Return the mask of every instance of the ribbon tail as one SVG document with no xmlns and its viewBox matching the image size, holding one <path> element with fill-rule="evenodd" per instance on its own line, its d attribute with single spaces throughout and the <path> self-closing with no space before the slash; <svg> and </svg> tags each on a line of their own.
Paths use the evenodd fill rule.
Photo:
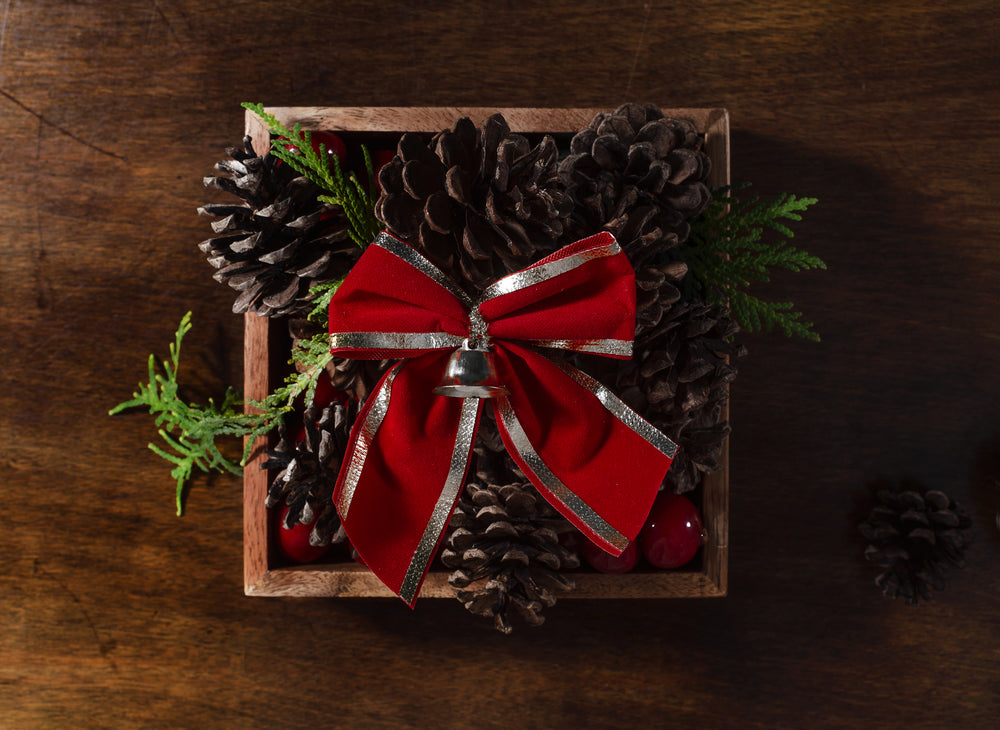
<svg viewBox="0 0 1000 730">
<path fill-rule="evenodd" d="M 447 355 L 433 353 L 400 363 L 387 372 L 365 404 L 355 424 L 333 498 L 348 537 L 360 557 L 379 579 L 412 608 L 464 485 L 481 408 L 480 398 L 455 399 L 432 394 L 427 377 L 437 379 Z"/>
<path fill-rule="evenodd" d="M 639 534 L 676 451 L 676 445 L 591 377 L 564 363 L 557 363 L 527 349 L 505 342 L 497 359 L 503 381 L 510 387 L 510 396 L 494 401 L 498 425 L 508 451 L 540 493 L 594 543 L 616 556 Z"/>
</svg>

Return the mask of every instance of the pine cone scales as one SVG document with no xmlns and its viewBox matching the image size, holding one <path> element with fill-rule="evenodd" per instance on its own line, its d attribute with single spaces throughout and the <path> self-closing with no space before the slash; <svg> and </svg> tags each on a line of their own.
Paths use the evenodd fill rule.
<svg viewBox="0 0 1000 730">
<path fill-rule="evenodd" d="M 345 452 L 352 418 L 342 403 L 336 403 L 325 408 L 311 407 L 304 414 L 304 437 L 300 443 L 293 443 L 283 425 L 280 431 L 280 441 L 275 450 L 269 452 L 263 468 L 278 470 L 267 493 L 266 505 L 269 509 L 283 503 L 289 507 L 283 525 L 289 529 L 297 523 L 307 524 L 313 521 L 318 508 L 320 514 L 309 540 L 315 546 L 343 542 L 346 538 L 333 504 L 332 496 L 342 458 Z"/>
<path fill-rule="evenodd" d="M 869 543 L 865 551 L 865 557 L 884 569 L 875 579 L 876 584 L 890 599 L 902 596 L 908 605 L 917 605 L 920 599 L 930 600 L 930 589 L 943 590 L 946 584 L 946 572 L 949 567 L 964 567 L 964 552 L 970 541 L 970 519 L 961 507 L 941 491 L 928 491 L 922 495 L 914 489 L 893 490 L 885 486 L 875 491 L 875 505 L 867 519 L 857 527 Z"/>
<path fill-rule="evenodd" d="M 441 555 L 442 562 L 454 571 L 449 578 L 459 600 L 474 614 L 493 618 L 495 627 L 507 635 L 514 629 L 511 620 L 512 609 L 530 625 L 539 625 L 545 621 L 541 610 L 556 603 L 556 591 L 570 590 L 574 583 L 558 571 L 580 566 L 577 556 L 559 543 L 559 534 L 573 528 L 543 501 L 528 483 L 498 485 L 474 483 L 468 485 L 451 520 L 451 531 Z"/>
<path fill-rule="evenodd" d="M 486 120 L 478 131 L 467 117 L 459 120 L 452 129 L 439 133 L 427 144 L 416 134 L 404 134 L 399 143 L 397 157 L 380 171 L 379 180 L 383 192 L 376 205 L 376 215 L 397 235 L 416 247 L 474 294 L 501 276 L 520 269 L 556 248 L 572 207 L 559 182 L 556 165 L 558 153 L 554 139 L 547 137 L 534 147 L 521 135 L 512 134 L 502 115 L 496 114 Z"/>
<path fill-rule="evenodd" d="M 317 201 L 318 187 L 269 155 L 257 156 L 247 137 L 243 149 L 229 148 L 232 159 L 220 162 L 215 167 L 222 175 L 207 176 L 204 180 L 206 187 L 224 190 L 240 198 L 243 202 L 230 204 L 207 204 L 198 209 L 200 214 L 217 218 L 210 224 L 216 236 L 198 245 L 216 271 L 213 278 L 240 292 L 233 306 L 234 313 L 253 312 L 263 316 L 284 316 L 296 313 L 306 307 L 310 287 L 342 277 L 359 257 L 361 251 L 350 241 L 345 218 L 340 210 Z"/>
<path fill-rule="evenodd" d="M 687 272 L 687 266 L 668 252 L 686 240 L 690 231 L 688 221 L 700 215 L 710 203 L 710 192 L 705 182 L 711 165 L 708 156 L 701 151 L 702 141 L 693 124 L 686 120 L 665 118 L 659 108 L 628 103 L 613 112 L 597 114 L 588 127 L 573 137 L 569 156 L 560 163 L 559 174 L 575 206 L 572 223 L 573 236 L 577 238 L 603 230 L 613 232 L 636 271 L 638 332 L 656 325 L 672 304 L 681 298 L 677 284 Z"/>
</svg>

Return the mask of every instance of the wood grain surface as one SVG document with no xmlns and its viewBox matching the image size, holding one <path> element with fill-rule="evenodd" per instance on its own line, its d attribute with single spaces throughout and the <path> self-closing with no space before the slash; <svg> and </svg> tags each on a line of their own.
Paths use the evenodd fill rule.
<svg viewBox="0 0 1000 730">
<path fill-rule="evenodd" d="M 5 473 L 0 537 L 0 728 L 413 727 L 986 728 L 1000 715 L 1000 533 L 993 522 L 1000 502 L 1000 328 L 998 14 L 996 2 L 603 2 L 553 0 L 534 8 L 516 2 L 196 2 L 189 0 L 0 1 L 0 193 L 0 352 L 0 445 Z M 824 337 L 818 346 L 764 334 L 744 337 L 750 351 L 732 391 L 729 597 L 703 600 L 561 601 L 544 627 L 504 637 L 474 621 L 455 600 L 424 600 L 413 612 L 395 600 L 248 598 L 242 594 L 241 480 L 227 476 L 195 479 L 185 518 L 176 518 L 167 465 L 144 447 L 155 435 L 147 415 L 105 416 L 144 376 L 147 353 L 163 355 L 182 314 L 194 310 L 182 377 L 198 401 L 242 381 L 242 321 L 195 245 L 210 234 L 195 208 L 210 199 L 200 179 L 242 132 L 244 99 L 279 106 L 607 107 L 654 98 L 679 107 L 726 107 L 732 116 L 732 179 L 752 181 L 762 195 L 788 191 L 822 200 L 797 229 L 797 243 L 827 260 L 829 271 L 778 277 L 762 292 L 798 303 Z M 908 477 L 953 495 L 973 514 L 975 539 L 966 566 L 930 604 L 913 608 L 880 597 L 855 528 L 872 480 Z"/>
</svg>

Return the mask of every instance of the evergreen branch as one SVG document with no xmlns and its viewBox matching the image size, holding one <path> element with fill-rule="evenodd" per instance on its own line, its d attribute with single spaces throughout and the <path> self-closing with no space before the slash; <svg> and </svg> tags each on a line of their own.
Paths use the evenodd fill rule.
<svg viewBox="0 0 1000 730">
<path fill-rule="evenodd" d="M 170 474 L 177 481 L 175 499 L 178 515 L 182 515 L 186 485 L 195 467 L 204 472 L 216 471 L 240 474 L 242 469 L 221 452 L 215 440 L 222 436 L 240 436 L 265 433 L 278 424 L 281 414 L 273 411 L 260 414 L 244 414 L 235 408 L 243 399 L 229 387 L 220 406 L 210 399 L 206 406 L 185 403 L 178 396 L 177 372 L 179 368 L 181 347 L 184 336 L 191 328 L 191 313 L 187 312 L 182 319 L 169 348 L 170 358 L 161 362 L 162 374 L 157 372 L 155 357 L 149 356 L 149 383 L 140 383 L 132 399 L 119 404 L 108 412 L 111 416 L 136 407 L 146 407 L 154 417 L 159 434 L 167 449 L 153 443 L 147 444 L 151 451 L 175 465 Z"/>
<path fill-rule="evenodd" d="M 362 249 L 375 238 L 383 227 L 374 214 L 374 173 L 369 152 L 362 144 L 362 152 L 369 181 L 368 191 L 363 188 L 354 172 L 345 175 L 336 156 L 327 154 L 326 146 L 320 143 L 318 152 L 312 145 L 310 132 L 297 124 L 290 130 L 273 115 L 265 111 L 262 104 L 245 102 L 241 106 L 259 116 L 265 123 L 272 134 L 287 140 L 296 147 L 295 151 L 272 145 L 270 153 L 319 186 L 325 192 L 317 197 L 320 201 L 341 207 L 347 219 L 349 236 Z"/>
<path fill-rule="evenodd" d="M 289 364 L 293 365 L 295 371 L 286 378 L 284 385 L 278 388 L 260 403 L 252 404 L 266 411 L 287 411 L 292 409 L 300 397 L 304 399 L 304 407 L 308 408 L 313 402 L 319 377 L 333 357 L 330 348 L 329 336 L 325 331 L 308 339 L 298 340 L 293 348 Z"/>
<path fill-rule="evenodd" d="M 345 276 L 335 281 L 316 285 L 310 288 L 310 298 L 314 304 L 314 308 L 307 314 L 307 319 L 322 325 L 327 330 L 329 306 L 333 296 L 344 281 Z"/>
<path fill-rule="evenodd" d="M 778 329 L 787 337 L 797 336 L 811 341 L 820 342 L 820 336 L 812 328 L 814 323 L 801 321 L 802 313 L 794 310 L 792 302 L 764 302 L 741 291 L 735 290 L 730 297 L 730 307 L 735 318 L 749 331 L 771 330 Z"/>
<path fill-rule="evenodd" d="M 770 282 L 772 269 L 782 269 L 794 272 L 827 268 L 821 259 L 788 243 L 794 232 L 782 221 L 801 221 L 801 213 L 817 202 L 815 198 L 799 198 L 785 193 L 773 200 L 765 201 L 755 197 L 744 200 L 732 194 L 746 186 L 715 189 L 708 209 L 692 223 L 690 238 L 682 250 L 692 283 L 700 297 L 715 304 L 728 304 L 736 320 L 748 331 L 779 329 L 787 336 L 797 336 L 816 341 L 820 339 L 810 323 L 801 321 L 801 312 L 794 311 L 792 302 L 766 302 L 744 291 L 753 284 Z M 767 231 L 777 235 L 777 240 L 764 236 Z"/>
<path fill-rule="evenodd" d="M 376 182 L 376 177 L 372 158 L 366 146 L 362 145 L 361 149 L 368 181 L 368 191 L 371 197 L 375 197 L 377 189 Z"/>
<path fill-rule="evenodd" d="M 285 414 L 292 412 L 301 401 L 301 407 L 306 408 L 310 407 L 314 401 L 318 380 L 333 357 L 330 351 L 329 335 L 324 331 L 309 339 L 296 341 L 289 363 L 294 366 L 292 373 L 286 377 L 283 385 L 272 392 L 262 401 L 247 401 L 250 405 L 271 415 L 273 421 L 269 424 L 262 424 L 256 429 L 249 432 L 242 459 L 244 466 L 248 460 L 253 444 L 257 437 L 265 434 L 282 420 Z"/>
</svg>

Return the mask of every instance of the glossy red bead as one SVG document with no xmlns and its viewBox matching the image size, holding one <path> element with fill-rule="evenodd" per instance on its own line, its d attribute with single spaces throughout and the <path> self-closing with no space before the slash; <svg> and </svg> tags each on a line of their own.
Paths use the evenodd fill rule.
<svg viewBox="0 0 1000 730">
<path fill-rule="evenodd" d="M 636 541 L 631 542 L 619 556 L 613 556 L 585 538 L 580 540 L 579 550 L 581 555 L 590 566 L 599 572 L 616 574 L 629 572 L 635 567 L 639 558 L 639 551 Z"/>
<path fill-rule="evenodd" d="M 704 541 L 704 530 L 700 514 L 694 504 L 685 496 L 662 491 L 657 497 L 639 537 L 639 541 L 643 554 L 648 562 L 655 567 L 667 569 L 682 567 L 692 559 Z"/>
</svg>

